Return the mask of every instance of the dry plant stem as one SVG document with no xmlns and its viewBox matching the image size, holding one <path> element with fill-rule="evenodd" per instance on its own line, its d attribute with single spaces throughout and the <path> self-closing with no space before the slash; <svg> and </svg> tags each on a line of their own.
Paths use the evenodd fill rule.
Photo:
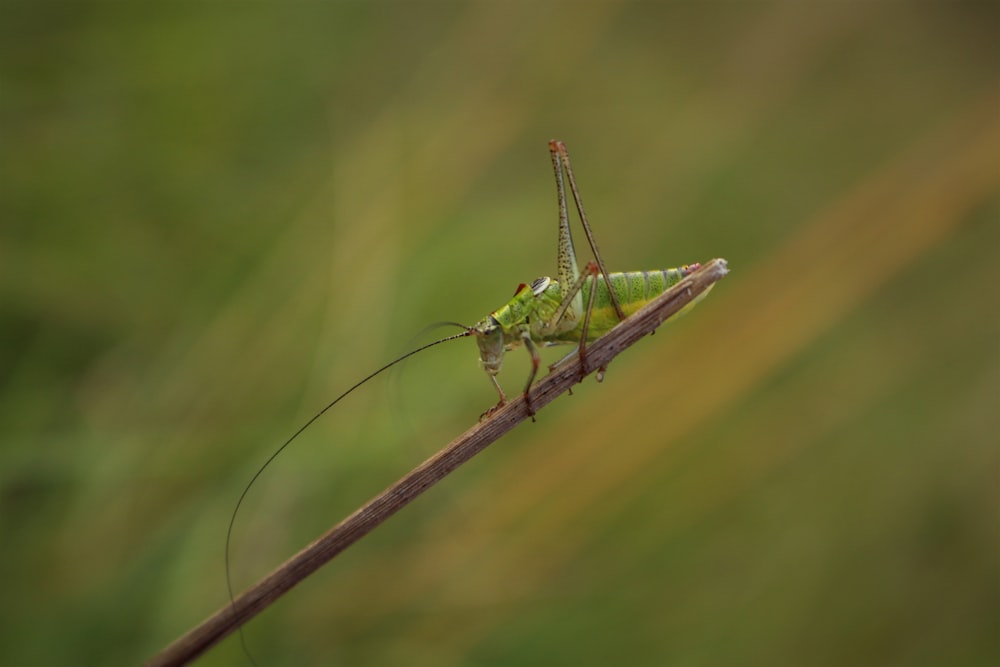
<svg viewBox="0 0 1000 667">
<path fill-rule="evenodd" d="M 146 663 L 150 666 L 168 666 L 186 664 L 270 605 L 282 595 L 454 470 L 529 417 L 523 396 L 519 396 L 460 436 L 338 524 L 236 598 L 233 605 L 227 603 L 218 611 L 165 648 Z M 605 367 L 623 350 L 653 331 L 663 322 L 703 293 L 728 272 L 725 260 L 715 259 L 688 276 L 586 348 L 587 372 Z M 531 402 L 536 412 L 582 379 L 581 360 L 577 355 L 569 355 L 531 389 Z"/>
</svg>

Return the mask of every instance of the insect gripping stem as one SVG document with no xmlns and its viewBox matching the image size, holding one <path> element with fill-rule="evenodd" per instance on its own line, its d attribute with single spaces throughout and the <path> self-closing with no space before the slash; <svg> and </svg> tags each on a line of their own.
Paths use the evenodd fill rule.
<svg viewBox="0 0 1000 667">
<path fill-rule="evenodd" d="M 559 209 L 558 280 L 543 276 L 520 286 L 511 300 L 470 328 L 458 324 L 464 331 L 414 349 L 363 378 L 309 419 L 263 463 L 242 491 L 231 516 L 225 539 L 225 567 L 229 604 L 155 657 L 148 665 L 181 665 L 239 627 L 243 649 L 253 663 L 242 633 L 242 625 L 299 582 L 520 422 L 596 369 L 604 369 L 619 352 L 653 330 L 666 319 L 690 307 L 728 272 L 725 260 L 717 259 L 705 265 L 693 264 L 671 269 L 609 273 L 601 257 L 585 212 L 565 144 L 551 140 L 549 148 L 556 181 Z M 230 546 L 236 516 L 252 486 L 273 461 L 312 424 L 345 397 L 387 369 L 428 348 L 466 336 L 475 336 L 480 350 L 480 362 L 498 392 L 499 403 L 484 414 L 479 423 L 238 597 L 233 592 L 230 567 Z M 497 379 L 506 350 L 524 346 L 532 358 L 532 370 L 522 394 L 509 402 Z M 566 180 L 594 259 L 580 272 L 570 229 Z M 540 346 L 577 344 L 577 351 L 551 367 L 549 375 L 535 385 Z"/>
<path fill-rule="evenodd" d="M 483 421 L 474 426 L 371 500 L 236 598 L 153 657 L 146 665 L 160 667 L 186 664 L 271 604 L 289 590 L 453 471 L 527 418 L 527 410 L 523 397 L 516 397 Z M 714 284 L 729 272 L 725 260 L 717 259 L 707 263 L 674 285 L 588 347 L 588 358 L 592 368 L 607 365 L 618 354 L 704 295 Z M 531 389 L 532 401 L 537 409 L 542 408 L 579 381 L 580 361 L 576 355 L 571 355 Z M 380 369 L 348 391 L 345 395 L 398 361 Z M 463 337 L 464 333 L 426 345 L 421 350 L 447 340 Z M 416 349 L 401 359 L 421 351 Z"/>
</svg>

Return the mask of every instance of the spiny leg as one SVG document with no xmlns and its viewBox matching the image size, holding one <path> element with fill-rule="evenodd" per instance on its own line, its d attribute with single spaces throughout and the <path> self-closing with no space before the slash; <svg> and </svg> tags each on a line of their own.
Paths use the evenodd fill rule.
<svg viewBox="0 0 1000 667">
<path fill-rule="evenodd" d="M 612 304 L 620 321 L 624 320 L 625 316 L 612 285 L 605 265 L 601 257 L 584 210 L 579 192 L 572 169 L 567 149 L 563 142 L 554 140 L 549 143 L 550 153 L 552 153 L 554 164 L 557 160 L 563 169 L 556 169 L 557 175 L 557 185 L 560 191 L 561 199 L 560 223 L 565 215 L 565 200 L 561 172 L 564 168 L 585 234 L 601 273 L 604 277 L 609 289 Z"/>
<path fill-rule="evenodd" d="M 481 421 L 493 415 L 497 411 L 507 404 L 507 398 L 495 375 L 489 373 L 489 377 L 497 391 L 499 396 L 499 402 L 480 415 L 479 419 Z"/>
<path fill-rule="evenodd" d="M 587 305 L 584 311 L 584 320 L 582 326 L 580 342 L 578 346 L 578 353 L 581 364 L 579 382 L 583 380 L 588 371 L 586 364 L 586 342 L 595 298 L 598 287 L 597 278 L 600 272 L 598 265 L 593 261 L 589 261 L 584 271 L 564 296 L 553 317 L 553 328 L 557 329 L 560 322 L 577 296 L 581 294 L 583 285 L 587 280 L 591 280 L 591 289 L 589 293 Z"/>
<path fill-rule="evenodd" d="M 579 380 L 581 383 L 588 372 L 586 354 L 586 344 L 590 321 L 597 289 L 597 268 L 593 262 L 588 262 L 587 271 L 592 282 L 587 305 L 584 315 L 584 320 L 582 325 L 580 342 L 578 347 L 578 351 L 580 362 L 580 369 Z"/>
<path fill-rule="evenodd" d="M 524 389 L 523 395 L 527 411 L 533 422 L 535 421 L 535 411 L 531 401 L 530 390 L 536 376 L 540 362 L 540 357 L 538 351 L 531 338 L 529 332 L 523 331 L 522 337 L 525 347 L 531 356 L 532 364 L 532 369 Z"/>
<path fill-rule="evenodd" d="M 557 253 L 557 279 L 563 288 L 576 282 L 580 276 L 571 231 L 569 225 L 567 201 L 562 164 L 555 142 L 550 142 L 550 155 L 556 180 L 559 215 L 559 227 Z M 573 301 L 576 313 L 582 308 L 582 299 L 578 298 Z M 561 319 L 562 312 L 557 320 Z"/>
<path fill-rule="evenodd" d="M 552 318 L 551 330 L 558 331 L 561 322 L 569 311 L 570 306 L 575 305 L 577 298 L 581 293 L 582 287 L 586 280 L 597 274 L 598 268 L 594 262 L 589 262 L 584 271 L 573 283 L 571 287 L 567 290 L 559 306 L 556 310 Z M 580 304 L 582 307 L 582 296 L 580 296 Z M 577 316 L 574 310 L 574 317 Z"/>
</svg>

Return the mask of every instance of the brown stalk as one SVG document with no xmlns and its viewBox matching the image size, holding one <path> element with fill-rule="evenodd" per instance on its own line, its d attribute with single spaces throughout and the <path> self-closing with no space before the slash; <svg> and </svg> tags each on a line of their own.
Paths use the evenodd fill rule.
<svg viewBox="0 0 1000 667">
<path fill-rule="evenodd" d="M 145 665 L 158 667 L 185 665 L 274 602 L 282 595 L 457 468 L 529 417 L 522 394 L 478 423 L 328 531 L 237 597 L 152 657 Z M 570 355 L 531 388 L 531 404 L 536 411 L 548 404 L 594 370 L 605 368 L 622 351 L 653 331 L 663 322 L 701 295 L 729 272 L 725 260 L 713 259 L 585 348 L 587 369 L 581 373 L 581 361 L 578 355 Z"/>
</svg>

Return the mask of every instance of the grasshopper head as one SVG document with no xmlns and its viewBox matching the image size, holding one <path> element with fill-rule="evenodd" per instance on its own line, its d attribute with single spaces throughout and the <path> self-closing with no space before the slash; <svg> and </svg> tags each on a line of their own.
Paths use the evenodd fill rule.
<svg viewBox="0 0 1000 667">
<path fill-rule="evenodd" d="M 476 324 L 473 328 L 480 350 L 480 362 L 484 370 L 491 375 L 495 375 L 499 372 L 504 354 L 504 340 L 503 331 L 497 319 L 491 315 Z"/>
</svg>

